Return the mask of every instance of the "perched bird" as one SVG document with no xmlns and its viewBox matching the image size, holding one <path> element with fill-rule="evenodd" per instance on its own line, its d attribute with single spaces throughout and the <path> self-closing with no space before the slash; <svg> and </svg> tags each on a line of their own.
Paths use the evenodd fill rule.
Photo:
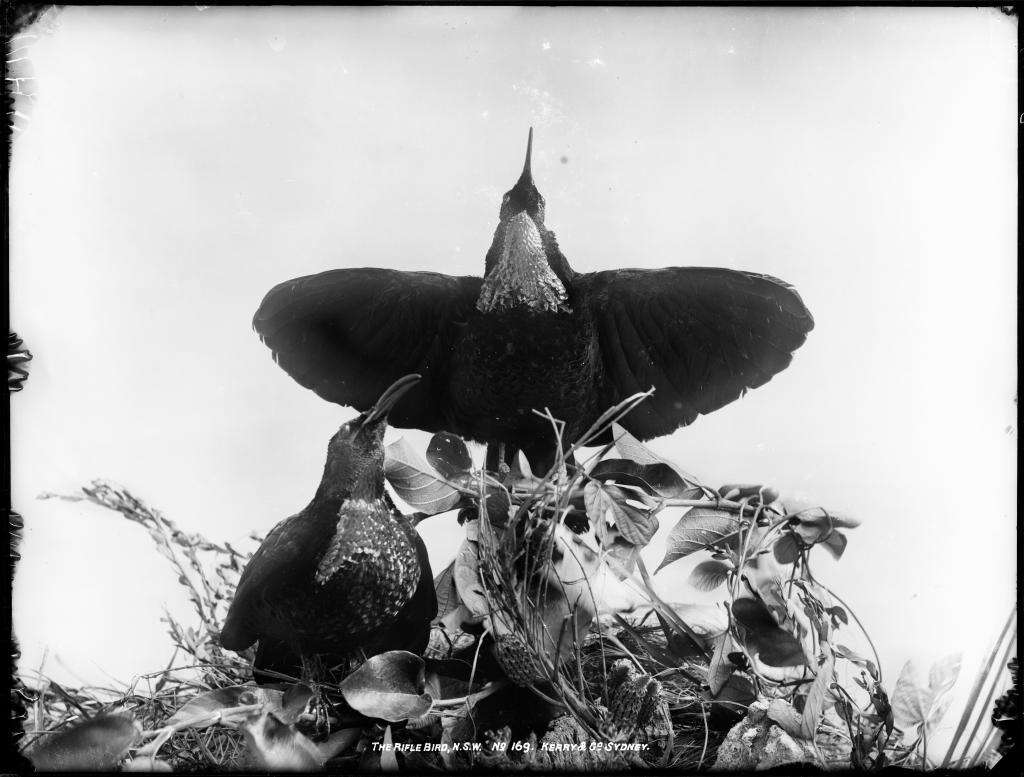
<svg viewBox="0 0 1024 777">
<path fill-rule="evenodd" d="M 280 283 L 267 294 L 254 317 L 254 327 L 279 364 L 293 379 L 330 401 L 363 409 L 396 377 L 415 370 L 424 379 L 394 407 L 391 424 L 430 431 L 447 430 L 477 441 L 503 445 L 506 461 L 519 448 L 534 465 L 551 461 L 554 447 L 550 424 L 530 411 L 545 408 L 565 423 L 564 440 L 573 443 L 605 410 L 630 395 L 655 387 L 655 394 L 623 418 L 622 425 L 642 441 L 665 434 L 727 404 L 786 368 L 814 322 L 795 289 L 768 275 L 718 268 L 621 269 L 582 274 L 573 271 L 545 222 L 545 201 L 533 182 L 531 168 L 532 128 L 524 167 L 516 184 L 504 195 L 483 278 L 370 268 L 333 270 Z M 495 445 L 490 446 L 489 464 L 493 466 Z"/>
<path fill-rule="evenodd" d="M 221 632 L 221 645 L 240 652 L 259 640 L 255 668 L 294 674 L 303 656 L 326 655 L 330 664 L 348 657 L 400 649 L 420 653 L 425 648 L 437 606 L 429 561 L 424 542 L 407 518 L 398 511 L 385 493 L 382 440 L 388 414 L 400 397 L 418 383 L 419 375 L 407 375 L 392 384 L 368 410 L 342 426 L 330 441 L 322 479 L 310 504 L 297 514 L 277 524 L 245 567 Z"/>
</svg>

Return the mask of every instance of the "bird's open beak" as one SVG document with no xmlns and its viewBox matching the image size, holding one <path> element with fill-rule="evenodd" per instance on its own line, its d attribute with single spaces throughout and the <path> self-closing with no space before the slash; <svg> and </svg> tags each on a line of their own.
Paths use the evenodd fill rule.
<svg viewBox="0 0 1024 777">
<path fill-rule="evenodd" d="M 421 380 L 422 376 L 418 374 L 411 374 L 403 377 L 394 382 L 381 396 L 372 408 L 368 411 L 363 419 L 361 426 L 365 427 L 386 419 L 389 413 L 400 398 Z"/>
</svg>

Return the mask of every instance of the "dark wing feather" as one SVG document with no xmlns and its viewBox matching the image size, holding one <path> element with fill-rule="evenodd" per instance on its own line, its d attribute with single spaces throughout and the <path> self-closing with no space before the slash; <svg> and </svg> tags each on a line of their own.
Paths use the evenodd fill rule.
<svg viewBox="0 0 1024 777">
<path fill-rule="evenodd" d="M 329 401 L 363 410 L 369 408 L 389 385 L 403 375 L 419 372 L 424 379 L 401 399 L 389 416 L 393 425 L 435 431 L 443 427 L 440 409 L 452 340 L 457 336 L 457 327 L 474 314 L 481 278 L 369 268 L 335 270 L 291 280 L 274 287 L 266 296 L 252 322 L 262 341 L 270 347 L 278 364 L 298 382 Z"/>
<path fill-rule="evenodd" d="M 790 363 L 792 352 L 803 343 L 814 322 L 795 289 L 771 276 L 724 269 L 693 267 L 652 270 L 627 269 L 579 275 L 574 281 L 574 304 L 586 304 L 595 324 L 604 370 L 599 390 L 602 407 L 609 407 L 629 395 L 655 387 L 655 394 L 623 419 L 623 426 L 642 440 L 666 434 L 737 399 L 748 389 L 761 386 Z"/>
<path fill-rule="evenodd" d="M 260 618 L 268 597 L 281 590 L 290 580 L 309 572 L 310 559 L 316 555 L 315 538 L 298 515 L 277 523 L 248 562 L 240 578 L 221 633 L 220 643 L 224 648 L 239 651 L 249 647 L 260 637 Z"/>
</svg>

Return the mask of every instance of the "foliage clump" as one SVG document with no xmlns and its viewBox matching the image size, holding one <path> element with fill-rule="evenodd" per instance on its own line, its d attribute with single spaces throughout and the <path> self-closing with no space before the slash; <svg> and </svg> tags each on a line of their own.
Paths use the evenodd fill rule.
<svg viewBox="0 0 1024 777">
<path fill-rule="evenodd" d="M 19 688 L 27 706 L 25 753 L 39 766 L 55 764 L 138 770 L 283 769 L 417 770 L 470 768 L 609 771 L 650 767 L 695 770 L 713 766 L 719 747 L 756 709 L 770 728 L 821 767 L 864 768 L 926 764 L 926 745 L 960 665 L 953 659 L 933 670 L 929 687 L 903 672 L 890 699 L 875 650 L 851 608 L 812 573 L 810 559 L 816 547 L 840 559 L 856 521 L 821 508 L 791 509 L 771 487 L 732 484 L 713 490 L 643 446 L 615 422 L 645 398 L 639 394 L 607 412 L 573 445 L 563 444 L 559 422 L 550 417 L 559 456 L 549 472 L 475 470 L 466 444 L 453 434 L 435 434 L 424 459 L 402 439 L 387 448 L 386 475 L 394 492 L 426 519 L 454 514 L 466 536 L 453 562 L 435 578 L 439 609 L 425 656 L 396 651 L 372 657 L 338 674 L 308 661 L 304 675 L 257 686 L 252 680 L 251 655 L 227 652 L 218 645 L 219 628 L 249 554 L 185 531 L 124 489 L 99 480 L 72 497 L 102 506 L 145 528 L 189 595 L 196 621 L 186 625 L 165 614 L 174 653 L 167 666 L 120 689 L 68 689 L 43 677 Z M 652 583 L 659 569 L 697 555 L 690 582 L 698 591 L 721 591 L 720 605 L 701 607 L 664 601 Z M 666 514 L 683 511 L 668 535 L 665 556 L 652 574 L 641 556 Z M 610 432 L 614 443 L 586 451 Z M 633 605 L 617 603 L 627 593 Z"/>
</svg>

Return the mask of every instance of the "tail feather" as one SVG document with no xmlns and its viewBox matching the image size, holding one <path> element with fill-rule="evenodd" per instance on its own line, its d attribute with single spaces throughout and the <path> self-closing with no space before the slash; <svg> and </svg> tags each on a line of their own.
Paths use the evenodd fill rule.
<svg viewBox="0 0 1024 777">
<path fill-rule="evenodd" d="M 280 675 L 302 680 L 302 660 L 299 654 L 282 642 L 274 640 L 261 638 L 257 648 L 253 664 L 253 674 L 257 684 L 264 685 L 268 684 L 279 683 L 286 679 Z"/>
<path fill-rule="evenodd" d="M 237 652 L 241 652 L 256 643 L 257 636 L 244 626 L 239 618 L 233 617 L 230 611 L 221 631 L 219 640 L 221 647 Z"/>
</svg>

